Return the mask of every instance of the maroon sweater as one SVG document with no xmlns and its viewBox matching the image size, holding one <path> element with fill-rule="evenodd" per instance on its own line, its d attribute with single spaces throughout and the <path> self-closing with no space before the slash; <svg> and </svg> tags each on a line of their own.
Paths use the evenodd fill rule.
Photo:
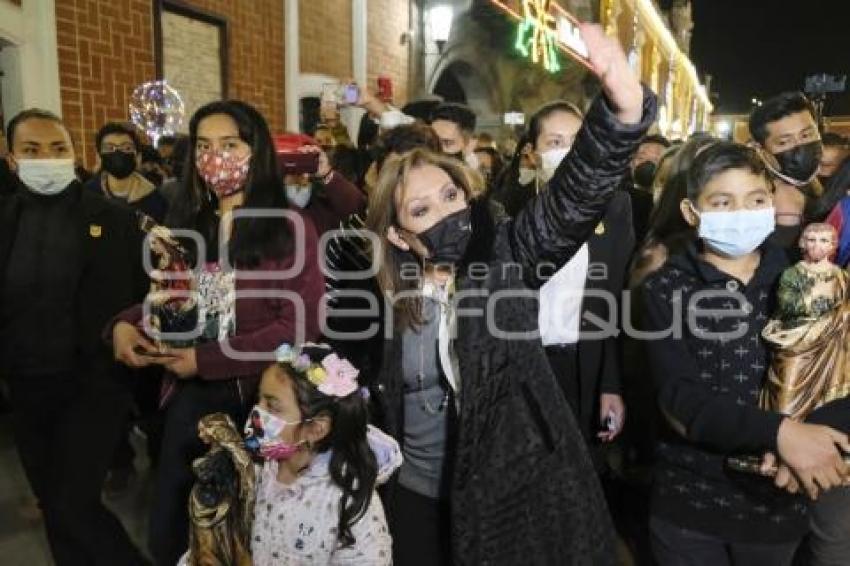
<svg viewBox="0 0 850 566">
<path fill-rule="evenodd" d="M 264 260 L 257 268 L 250 270 L 237 270 L 235 282 L 237 297 L 235 305 L 236 321 L 236 334 L 226 342 L 208 342 L 195 346 L 199 378 L 210 380 L 216 380 L 243 377 L 255 377 L 273 362 L 271 354 L 284 342 L 290 343 L 316 340 L 320 334 L 320 303 L 324 294 L 325 284 L 318 262 L 317 235 L 311 221 L 305 218 L 304 231 L 293 228 L 295 253 L 285 257 Z M 107 334 L 111 341 L 111 328 L 121 320 L 136 325 L 140 323 L 143 311 L 142 305 L 135 305 L 119 314 L 108 327 Z M 294 267 L 293 273 L 282 279 L 261 278 L 253 279 L 259 271 L 284 272 Z M 246 291 L 273 296 L 238 297 Z M 246 352 L 267 353 L 261 361 L 256 356 L 239 355 Z M 299 261 L 298 255 L 303 255 L 303 262 Z"/>
<path fill-rule="evenodd" d="M 362 210 L 366 204 L 366 195 L 337 171 L 332 171 L 323 182 L 323 194 L 313 196 L 303 213 L 312 219 L 315 225 L 319 236 L 330 230 L 339 228 L 341 222 L 353 214 Z"/>
</svg>

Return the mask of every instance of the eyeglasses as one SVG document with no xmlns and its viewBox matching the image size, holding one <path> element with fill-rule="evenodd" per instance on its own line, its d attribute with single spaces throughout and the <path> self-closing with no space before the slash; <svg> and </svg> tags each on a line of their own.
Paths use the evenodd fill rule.
<svg viewBox="0 0 850 566">
<path fill-rule="evenodd" d="M 135 153 L 136 149 L 134 144 L 128 142 L 118 145 L 109 143 L 101 145 L 101 153 L 111 153 L 116 151 L 120 151 L 124 153 Z"/>
</svg>

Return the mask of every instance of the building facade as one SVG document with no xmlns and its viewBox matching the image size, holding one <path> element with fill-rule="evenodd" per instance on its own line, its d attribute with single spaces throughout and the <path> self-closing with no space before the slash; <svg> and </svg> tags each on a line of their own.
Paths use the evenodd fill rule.
<svg viewBox="0 0 850 566">
<path fill-rule="evenodd" d="M 62 115 L 88 167 L 95 163 L 93 139 L 98 127 L 108 121 L 129 119 L 128 107 L 133 90 L 141 84 L 161 78 L 169 80 L 187 101 L 184 129 L 192 109 L 211 99 L 225 97 L 242 99 L 256 106 L 266 116 L 273 133 L 300 128 L 303 101 L 318 98 L 323 84 L 354 79 L 374 87 L 378 74 L 391 79 L 395 98 L 403 102 L 408 96 L 410 48 L 405 45 L 414 6 L 405 0 L 0 0 L 0 113 L 4 126 L 15 113 L 27 107 L 41 107 Z"/>
<path fill-rule="evenodd" d="M 256 106 L 266 117 L 273 132 L 309 130 L 316 119 L 323 85 L 352 79 L 375 90 L 379 76 L 392 85 L 393 101 L 400 105 L 408 101 L 436 95 L 447 100 L 465 102 L 477 111 L 480 130 L 508 134 L 514 129 L 502 120 L 506 112 L 530 113 L 547 100 L 567 99 L 584 107 L 597 88 L 561 30 L 562 13 L 603 24 L 609 33 L 619 36 L 645 81 L 660 95 L 663 109 L 660 125 L 662 132 L 675 137 L 703 127 L 711 108 L 687 55 L 691 27 L 689 2 L 674 0 L 664 12 L 649 0 L 0 0 L 0 110 L 4 123 L 20 109 L 38 106 L 63 116 L 88 167 L 95 165 L 94 135 L 100 125 L 110 120 L 128 120 L 130 96 L 140 84 L 165 78 L 185 100 L 184 130 L 193 111 L 201 104 L 219 98 L 239 98 Z M 557 71 L 535 62 L 518 40 L 520 27 L 535 9 L 553 13 L 550 23 L 556 36 Z M 354 129 L 360 114 L 347 108 L 342 119 Z"/>
<path fill-rule="evenodd" d="M 658 128 L 665 135 L 678 139 L 692 132 L 709 129 L 712 106 L 692 62 L 688 57 L 693 23 L 690 2 L 685 0 L 669 0 L 660 6 L 651 0 L 446 0 L 418 0 L 420 38 L 413 90 L 421 96 L 435 93 L 449 99 L 468 103 L 476 110 L 482 130 L 510 130 L 502 123 L 505 112 L 521 112 L 527 116 L 543 103 L 555 99 L 565 99 L 584 107 L 597 90 L 596 81 L 589 78 L 587 70 L 575 48 L 576 20 L 600 22 L 609 34 L 617 36 L 628 52 L 630 61 L 641 77 L 659 96 L 661 104 Z M 437 6 L 451 6 L 454 16 L 448 41 L 438 47 L 428 39 L 435 32 L 429 29 L 429 15 Z M 534 62 L 533 48 L 548 35 L 552 43 L 538 46 L 550 50 L 552 65 L 543 60 Z"/>
</svg>

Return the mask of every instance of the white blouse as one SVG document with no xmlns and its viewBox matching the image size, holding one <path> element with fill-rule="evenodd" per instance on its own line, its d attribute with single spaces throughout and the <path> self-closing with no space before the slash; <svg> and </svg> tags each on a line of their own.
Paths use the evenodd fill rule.
<svg viewBox="0 0 850 566">
<path fill-rule="evenodd" d="M 342 549 L 338 540 L 339 506 L 342 491 L 332 480 L 329 470 L 330 451 L 315 457 L 308 470 L 291 485 L 282 484 L 277 479 L 277 462 L 267 461 L 258 471 L 258 482 L 251 545 L 254 566 L 296 566 L 332 565 L 383 566 L 392 564 L 392 544 L 383 508 L 377 493 L 373 493 L 367 512 L 351 529 L 356 543 Z"/>
</svg>

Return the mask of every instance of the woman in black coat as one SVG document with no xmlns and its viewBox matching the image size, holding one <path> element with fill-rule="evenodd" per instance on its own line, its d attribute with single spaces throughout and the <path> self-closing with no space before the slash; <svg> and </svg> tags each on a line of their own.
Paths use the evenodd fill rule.
<svg viewBox="0 0 850 566">
<path fill-rule="evenodd" d="M 368 226 L 383 242 L 376 250 L 379 287 L 394 301 L 382 367 L 372 391 L 378 422 L 404 446 L 405 463 L 386 495 L 397 565 L 415 564 L 613 564 L 613 530 L 600 489 L 575 422 L 552 373 L 537 332 L 536 290 L 542 284 L 537 265 L 548 262 L 558 267 L 566 263 L 596 227 L 637 145 L 655 116 L 655 100 L 631 72 L 619 45 L 595 26 L 583 27 L 593 66 L 601 78 L 606 96 L 595 101 L 569 155 L 554 174 L 549 189 L 536 198 L 513 220 L 494 217 L 486 205 L 473 200 L 476 188 L 464 165 L 421 149 L 386 162 L 370 202 Z"/>
</svg>

